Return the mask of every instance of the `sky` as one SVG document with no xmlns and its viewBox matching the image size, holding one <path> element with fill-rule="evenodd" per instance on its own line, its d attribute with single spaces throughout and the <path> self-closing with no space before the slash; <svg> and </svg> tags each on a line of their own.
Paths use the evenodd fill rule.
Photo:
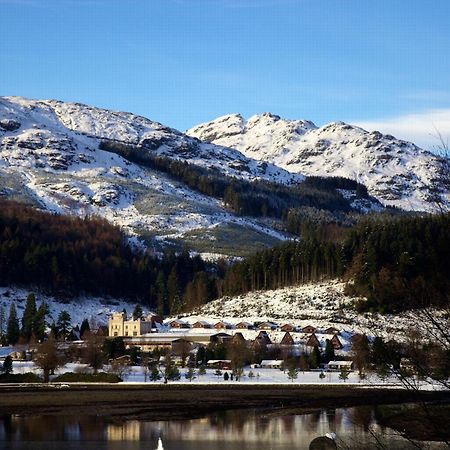
<svg viewBox="0 0 450 450">
<path fill-rule="evenodd" d="M 446 140 L 450 132 L 450 0 L 85 0 L 0 0 L 0 95 L 16 95 L 38 99 L 55 99 L 80 102 L 106 108 L 133 112 L 181 130 L 226 114 L 239 112 L 245 117 L 268 111 L 289 119 L 308 119 L 319 125 L 340 120 L 389 133 L 428 148 L 439 144 L 435 134 L 439 131 Z"/>
</svg>

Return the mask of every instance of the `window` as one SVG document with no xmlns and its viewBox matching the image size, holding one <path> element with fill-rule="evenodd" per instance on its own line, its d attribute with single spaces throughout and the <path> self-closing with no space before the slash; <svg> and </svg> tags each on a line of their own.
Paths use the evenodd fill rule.
<svg viewBox="0 0 450 450">
<path fill-rule="evenodd" d="M 135 330 L 133 333 L 133 336 L 137 336 L 137 332 Z"/>
<path fill-rule="evenodd" d="M 114 332 L 114 336 L 117 336 L 119 334 L 116 332 Z"/>
</svg>

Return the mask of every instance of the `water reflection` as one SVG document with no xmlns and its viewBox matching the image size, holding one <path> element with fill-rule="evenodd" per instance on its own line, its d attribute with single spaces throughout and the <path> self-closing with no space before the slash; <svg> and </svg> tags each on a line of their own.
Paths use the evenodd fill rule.
<svg viewBox="0 0 450 450">
<path fill-rule="evenodd" d="M 66 450 L 79 449 L 88 450 L 92 448 L 110 450 L 122 449 L 127 450 L 214 450 L 254 450 L 258 449 L 289 450 L 308 449 L 311 441 L 318 436 L 322 436 L 332 431 L 337 434 L 339 442 L 350 448 L 376 448 L 371 432 L 374 428 L 391 449 L 409 448 L 404 440 L 391 430 L 377 427 L 373 406 L 351 408 L 327 409 L 307 414 L 291 414 L 271 411 L 262 412 L 257 410 L 218 412 L 201 419 L 172 421 L 117 420 L 90 415 L 82 416 L 5 416 L 0 418 L 0 448 L 7 450 L 12 449 L 30 449 L 37 450 L 62 449 Z"/>
</svg>

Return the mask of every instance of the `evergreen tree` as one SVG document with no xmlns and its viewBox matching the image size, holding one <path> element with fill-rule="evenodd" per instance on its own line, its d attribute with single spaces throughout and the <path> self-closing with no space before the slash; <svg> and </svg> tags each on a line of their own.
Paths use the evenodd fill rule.
<svg viewBox="0 0 450 450">
<path fill-rule="evenodd" d="M 45 336 L 47 323 L 46 322 L 46 317 L 48 314 L 48 305 L 43 301 L 37 310 L 34 320 L 33 327 L 33 332 L 36 338 L 40 342 L 44 341 Z"/>
<path fill-rule="evenodd" d="M 6 330 L 6 323 L 7 321 L 4 307 L 0 303 L 0 345 L 4 345 L 6 342 L 6 338 L 5 334 Z"/>
<path fill-rule="evenodd" d="M 19 320 L 18 320 L 16 308 L 14 301 L 10 307 L 6 336 L 7 340 L 10 345 L 14 345 L 18 342 L 20 334 Z"/>
<path fill-rule="evenodd" d="M 57 323 L 58 335 L 64 339 L 65 340 L 66 340 L 69 333 L 69 331 L 71 323 L 71 318 L 69 313 L 65 310 L 62 310 L 58 316 Z"/>
<path fill-rule="evenodd" d="M 7 375 L 8 375 L 13 372 L 13 364 L 12 357 L 9 355 L 8 354 L 5 358 L 4 363 L 3 361 L 2 372 Z"/>
<path fill-rule="evenodd" d="M 334 360 L 335 358 L 335 350 L 331 341 L 332 340 L 327 339 L 326 342 L 325 352 L 324 357 L 324 362 L 327 363 Z"/>
<path fill-rule="evenodd" d="M 168 312 L 166 302 L 166 290 L 164 273 L 163 270 L 159 271 L 155 282 L 155 286 L 157 306 L 157 311 L 160 316 L 164 315 Z"/>
<path fill-rule="evenodd" d="M 318 346 L 314 346 L 313 350 L 310 354 L 308 360 L 310 367 L 310 368 L 314 369 L 318 367 L 320 363 L 321 359 L 321 354 L 319 349 Z"/>
<path fill-rule="evenodd" d="M 84 333 L 90 332 L 90 326 L 89 321 L 86 317 L 82 322 L 80 328 L 80 338 L 84 339 L 83 338 L 83 336 L 86 334 Z"/>
<path fill-rule="evenodd" d="M 136 304 L 133 311 L 133 319 L 135 320 L 142 319 L 143 317 L 143 312 L 142 308 L 140 304 Z"/>
<path fill-rule="evenodd" d="M 33 332 L 35 328 L 35 322 L 37 310 L 36 307 L 36 299 L 34 294 L 30 293 L 27 297 L 24 311 L 22 319 L 22 328 L 21 332 L 23 337 L 25 338 L 27 342 L 29 341 Z"/>
<path fill-rule="evenodd" d="M 179 285 L 178 287 L 179 282 L 177 273 L 176 266 L 174 266 L 171 271 L 168 278 L 167 283 L 167 297 L 169 309 L 170 314 L 174 314 L 178 313 L 181 306 L 180 302 Z"/>
</svg>

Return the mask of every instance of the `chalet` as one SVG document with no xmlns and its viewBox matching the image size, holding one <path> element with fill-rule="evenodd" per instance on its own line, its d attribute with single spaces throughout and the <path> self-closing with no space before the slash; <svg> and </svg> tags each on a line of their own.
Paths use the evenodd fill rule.
<svg viewBox="0 0 450 450">
<path fill-rule="evenodd" d="M 264 322 L 260 324 L 259 323 L 258 328 L 260 330 L 276 330 L 276 329 L 278 325 L 272 322 Z"/>
<path fill-rule="evenodd" d="M 206 365 L 208 366 L 206 367 L 213 368 L 223 370 L 230 370 L 231 366 L 231 360 L 208 360 Z"/>
<path fill-rule="evenodd" d="M 192 328 L 197 328 L 208 329 L 212 328 L 212 326 L 209 322 L 201 320 L 199 321 L 198 321 L 193 324 L 192 323 Z"/>
<path fill-rule="evenodd" d="M 278 369 L 282 368 L 284 361 L 282 360 L 262 360 L 260 365 L 262 369 L 263 368 L 276 368 Z"/>
<path fill-rule="evenodd" d="M 311 325 L 308 325 L 302 328 L 303 333 L 305 333 L 309 334 L 314 333 L 316 332 L 316 328 Z"/>
<path fill-rule="evenodd" d="M 340 340 L 338 336 L 338 335 L 334 334 L 330 341 L 332 345 L 335 350 L 339 350 L 343 348 L 343 345 Z"/>
<path fill-rule="evenodd" d="M 314 333 L 312 333 L 307 340 L 305 344 L 307 346 L 312 347 L 316 347 L 314 346 L 320 347 L 320 343 L 317 337 Z"/>
<path fill-rule="evenodd" d="M 179 319 L 176 319 L 169 322 L 169 325 L 171 328 L 186 329 L 190 328 L 190 325 L 186 322 Z"/>
<path fill-rule="evenodd" d="M 232 327 L 232 325 L 228 323 L 223 321 L 218 321 L 220 322 L 215 323 L 213 327 L 216 329 L 231 329 Z"/>
<path fill-rule="evenodd" d="M 26 353 L 23 351 L 16 350 L 12 347 L 0 347 L 0 361 L 4 361 L 7 356 L 9 356 L 14 360 L 22 360 L 26 359 Z"/>
<path fill-rule="evenodd" d="M 235 328 L 238 329 L 253 329 L 253 324 L 252 324 L 248 322 L 242 321 L 235 325 Z"/>
<path fill-rule="evenodd" d="M 331 371 L 336 371 L 345 370 L 350 371 L 354 369 L 353 361 L 330 361 L 327 366 L 327 369 Z"/>
<path fill-rule="evenodd" d="M 294 325 L 287 323 L 280 327 L 280 330 L 284 332 L 293 332 L 297 329 L 296 328 Z"/>
<path fill-rule="evenodd" d="M 210 342 L 213 343 L 227 343 L 232 337 L 232 336 L 228 334 L 223 332 L 219 332 L 219 333 L 211 335 L 209 338 Z"/>
<path fill-rule="evenodd" d="M 261 330 L 256 337 L 255 340 L 265 344 L 266 345 L 272 344 L 272 342 L 268 334 L 265 330 Z"/>
<path fill-rule="evenodd" d="M 290 346 L 294 345 L 294 340 L 289 332 L 286 332 L 281 341 L 280 340 L 280 345 L 286 346 Z"/>
<path fill-rule="evenodd" d="M 339 334 L 339 330 L 334 327 L 330 327 L 328 328 L 323 332 L 326 334 L 333 334 L 331 335 Z"/>
<path fill-rule="evenodd" d="M 246 341 L 242 333 L 240 332 L 236 332 L 232 338 L 231 337 L 231 341 L 233 344 L 238 343 L 246 344 Z"/>
</svg>

